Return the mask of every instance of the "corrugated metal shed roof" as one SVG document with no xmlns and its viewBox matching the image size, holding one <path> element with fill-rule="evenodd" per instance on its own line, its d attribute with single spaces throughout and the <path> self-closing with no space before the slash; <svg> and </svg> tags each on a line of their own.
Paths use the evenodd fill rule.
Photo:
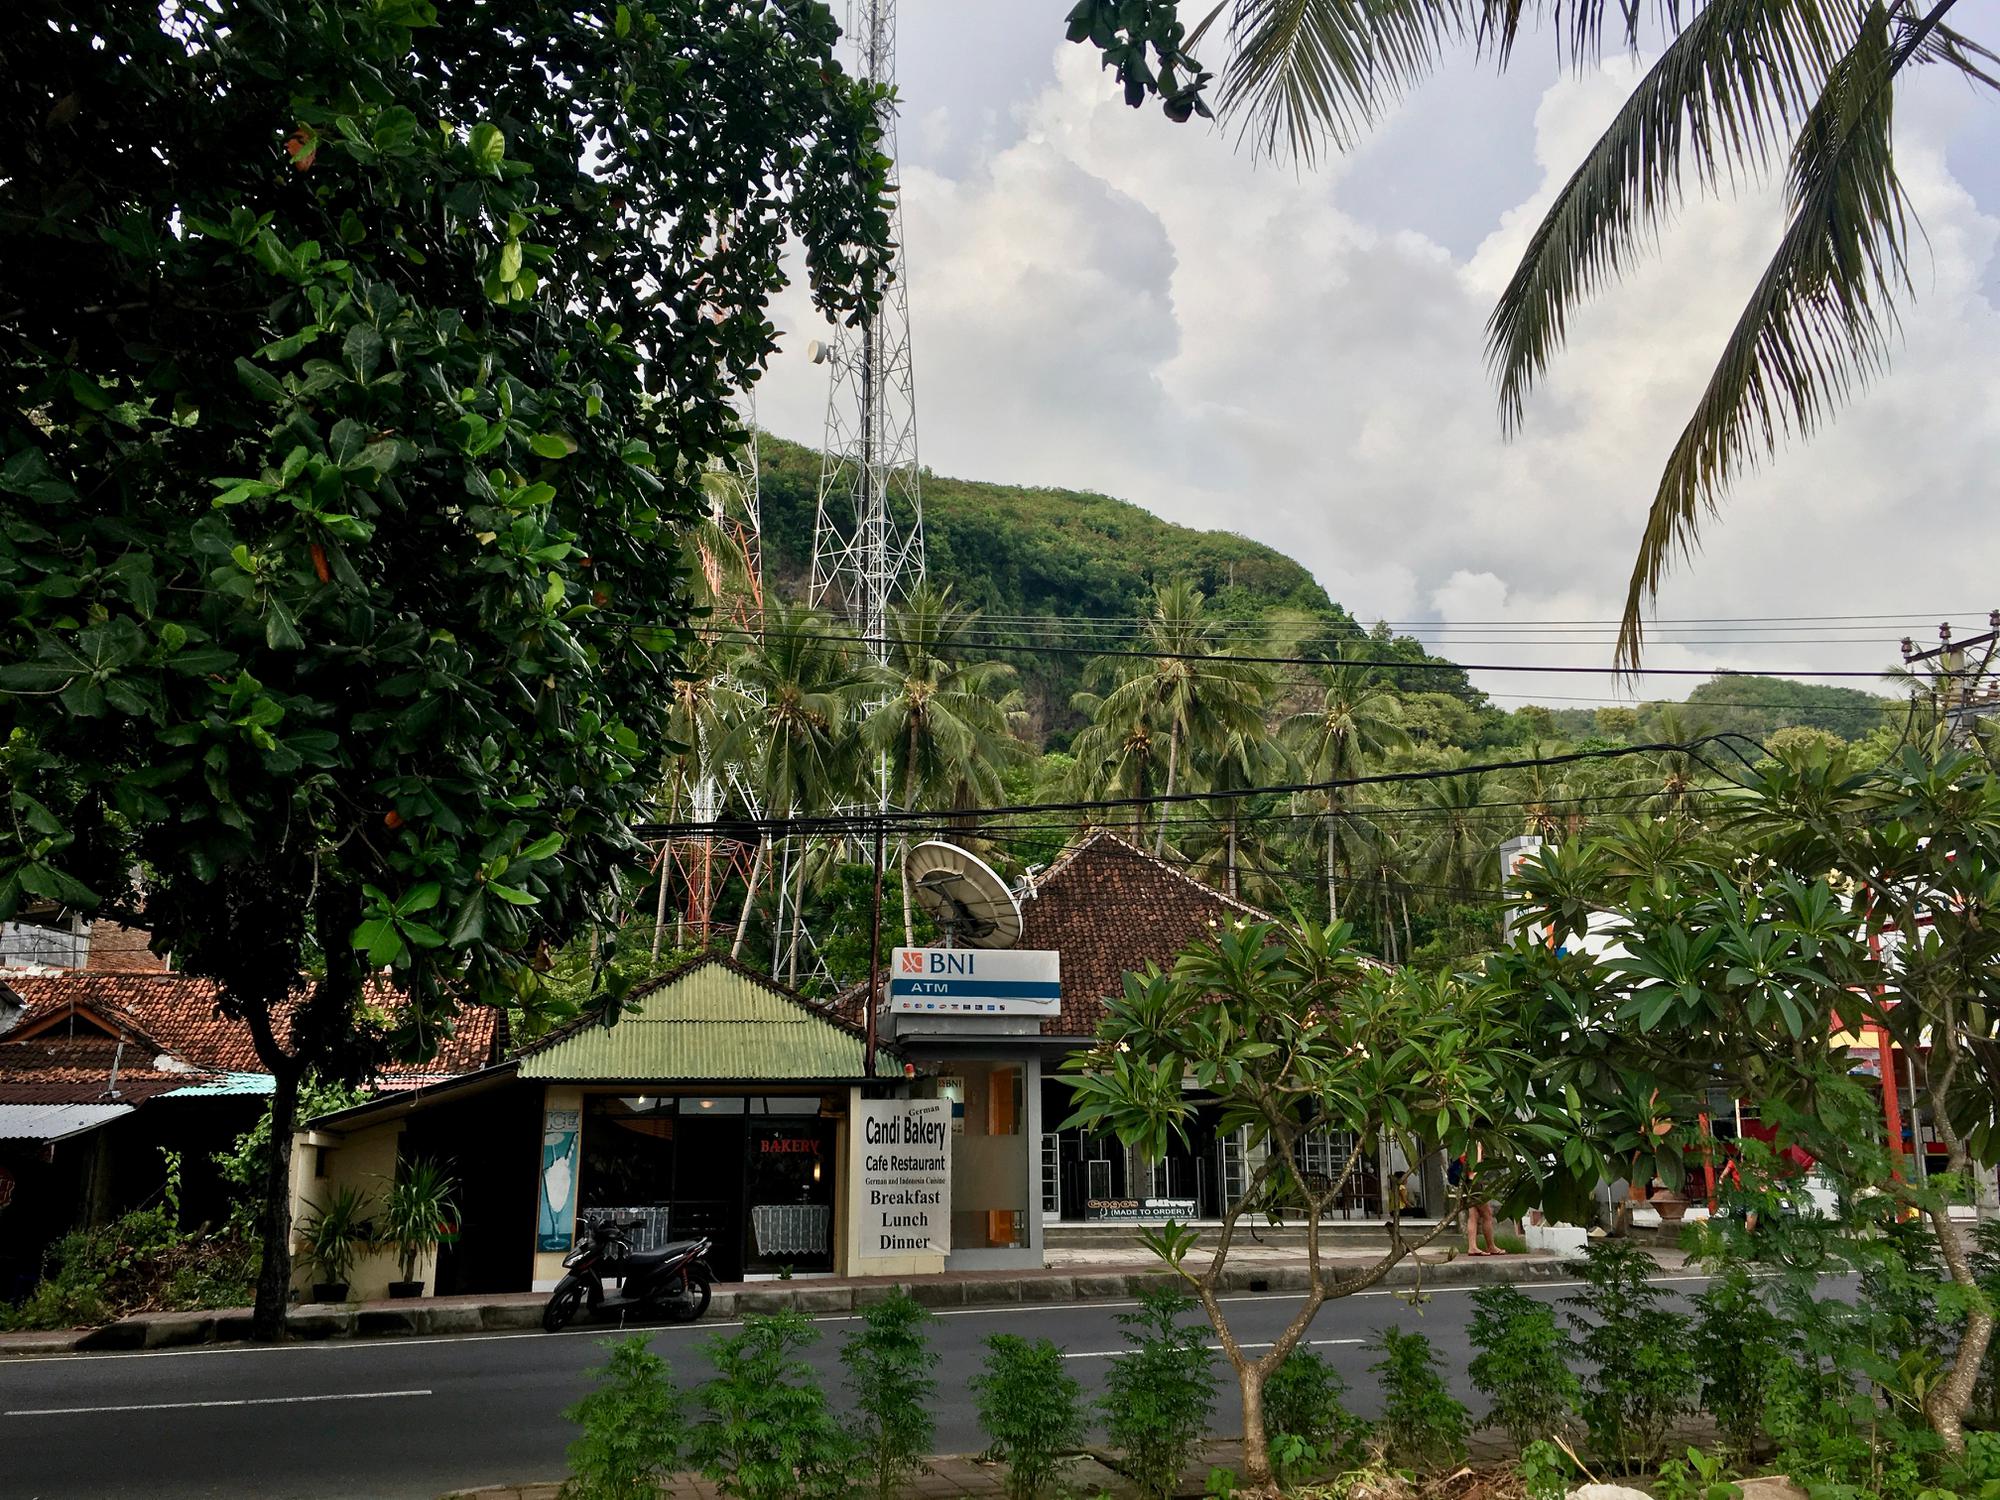
<svg viewBox="0 0 2000 1500">
<path fill-rule="evenodd" d="M 211 1076 L 197 1083 L 175 1089 L 161 1097 L 169 1098 L 257 1096 L 273 1094 L 275 1090 L 275 1079 L 271 1074 L 254 1072 L 231 1072 L 218 1076 Z"/>
<path fill-rule="evenodd" d="M 87 1132 L 135 1110 L 135 1106 L 128 1104 L 0 1104 L 0 1139 L 51 1143 Z"/>
<path fill-rule="evenodd" d="M 545 1080 L 755 1081 L 772 1080 L 848 1080 L 863 1077 L 863 1041 L 855 1032 L 750 972 L 718 959 L 685 967 L 640 994 L 611 1028 L 587 1025 L 559 1034 L 520 1056 L 520 1077 Z"/>
</svg>

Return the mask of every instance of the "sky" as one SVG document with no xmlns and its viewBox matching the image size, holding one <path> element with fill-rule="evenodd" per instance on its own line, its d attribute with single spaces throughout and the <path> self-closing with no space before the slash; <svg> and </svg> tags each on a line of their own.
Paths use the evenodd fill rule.
<svg viewBox="0 0 2000 1500">
<path fill-rule="evenodd" d="M 1092 51 L 1063 43 L 1064 0 L 901 0 L 897 77 L 904 239 L 922 463 L 940 475 L 1103 491 L 1187 525 L 1235 530 L 1297 557 L 1356 618 L 1396 622 L 1459 661 L 1607 667 L 1615 621 L 1656 478 L 1783 224 L 1777 184 L 1752 182 L 1726 199 L 1689 202 L 1646 261 L 1581 311 L 1515 437 L 1503 436 L 1483 352 L 1483 324 L 1540 213 L 1626 94 L 1640 64 L 1622 54 L 1579 71 L 1558 66 L 1549 36 L 1524 38 L 1505 76 L 1467 50 L 1390 110 L 1356 149 L 1307 168 L 1254 158 L 1225 127 L 1171 125 L 1153 105 L 1131 111 Z M 1791 443 L 1736 485 L 1695 556 L 1676 565 L 1654 613 L 1648 667 L 1879 671 L 1905 633 L 1930 643 L 1945 618 L 1969 634 L 2000 601 L 1987 504 L 2000 447 L 2000 98 L 1929 67 L 1898 93 L 1896 158 L 1918 227 L 1893 368 L 1809 443 Z M 826 330 L 797 286 L 773 309 L 784 343 L 757 395 L 760 426 L 816 443 L 825 418 L 826 378 L 804 349 Z M 1476 673 L 1501 703 L 1614 700 L 1621 685 L 1596 670 L 1580 676 Z M 1697 677 L 1645 682 L 1641 697 L 1680 697 Z"/>
</svg>

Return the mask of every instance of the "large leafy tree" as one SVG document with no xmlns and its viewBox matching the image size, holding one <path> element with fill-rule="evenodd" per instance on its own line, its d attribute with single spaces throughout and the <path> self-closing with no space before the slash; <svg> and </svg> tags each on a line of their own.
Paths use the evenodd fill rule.
<svg viewBox="0 0 2000 1500">
<path fill-rule="evenodd" d="M 0 917 L 35 899 L 141 919 L 184 970 L 215 977 L 276 1081 L 257 1317 L 263 1335 L 280 1329 L 289 1273 L 287 1171 L 299 1079 L 366 1065 L 358 1000 L 365 974 L 386 970 L 408 996 L 389 1044 L 410 1053 L 433 1047 L 462 1001 L 535 1002 L 544 953 L 605 913 L 671 708 L 687 601 L 677 533 L 698 509 L 703 466 L 739 438 L 729 397 L 768 357 L 781 244 L 795 233 L 823 307 L 850 316 L 872 293 L 887 232 L 874 94 L 839 70 L 834 20 L 820 4 L 374 0 L 50 4 L 0 37 L 0 361 L 11 394 L 0 439 L 0 676 L 10 817 L 0 832 Z"/>
<path fill-rule="evenodd" d="M 1967 1172 L 2000 1159 L 2000 935 L 1989 915 L 2000 898 L 2000 783 L 1986 754 L 1936 743 L 1859 772 L 1840 756 L 1792 753 L 1749 775 L 1747 789 L 1715 804 L 1720 835 L 1673 826 L 1547 851 L 1524 872 L 1530 921 L 1566 949 L 1588 929 L 1614 956 L 1610 960 L 1526 940 L 1492 962 L 1488 977 L 1517 1004 L 1569 1014 L 1546 1074 L 1612 1130 L 1611 1157 L 1631 1155 L 1626 1175 L 1681 1181 L 1707 1091 L 1721 1087 L 1758 1100 L 1856 1201 L 1879 1203 L 1886 1220 L 1919 1215 L 1944 1269 L 1936 1296 L 1958 1327 L 1945 1370 L 1922 1391 L 1923 1411 L 1946 1445 L 1956 1450 L 1996 1320 L 1954 1206 L 1969 1197 Z M 1901 1171 L 1873 1095 L 1857 1097 L 1845 1047 L 1869 1022 L 1881 1025 L 1910 1056 L 1925 1055 L 1922 1103 L 1947 1152 L 1943 1171 Z"/>
<path fill-rule="evenodd" d="M 1168 1269 L 1203 1305 L 1238 1382 L 1242 1402 L 1245 1494 L 1276 1495 L 1264 1408 L 1265 1382 L 1294 1350 L 1326 1302 L 1368 1289 L 1449 1227 L 1449 1216 L 1406 1232 L 1394 1197 L 1386 1204 L 1385 1242 L 1377 1254 L 1335 1269 L 1322 1260 L 1321 1221 L 1349 1186 L 1375 1142 L 1394 1142 L 1412 1163 L 1439 1149 L 1479 1154 L 1483 1185 L 1497 1199 L 1543 1175 L 1543 1159 L 1561 1150 L 1575 1124 L 1563 1114 L 1560 1097 L 1534 1087 L 1542 1009 L 1513 1005 L 1511 996 L 1441 975 L 1385 970 L 1362 959 L 1348 924 L 1238 922 L 1182 953 L 1169 972 L 1126 975 L 1124 994 L 1110 1005 L 1094 1052 L 1072 1059 L 1076 1107 L 1069 1123 L 1114 1134 L 1152 1160 L 1165 1156 L 1172 1136 L 1186 1137 L 1198 1106 L 1213 1103 L 1220 1132 L 1246 1131 L 1253 1166 L 1243 1195 L 1227 1207 L 1211 1247 L 1197 1250 L 1195 1232 L 1173 1224 L 1146 1239 Z M 1221 1297 L 1230 1252 L 1246 1220 L 1299 1213 L 1306 1235 L 1308 1285 L 1298 1307 L 1271 1344 L 1244 1344 Z M 1344 1133 L 1367 1144 L 1331 1175 L 1308 1169 L 1307 1139 L 1318 1132 Z"/>
<path fill-rule="evenodd" d="M 1281 721 L 1278 732 L 1308 779 L 1326 782 L 1348 781 L 1362 775 L 1376 756 L 1409 740 L 1400 722 L 1398 694 L 1376 668 L 1337 661 L 1313 667 L 1307 705 Z M 1330 786 L 1316 797 L 1323 808 L 1324 874 L 1329 916 L 1339 916 L 1337 877 L 1353 868 L 1354 831 L 1349 816 L 1350 799 L 1346 787 Z"/>
<path fill-rule="evenodd" d="M 1427 76 L 1450 47 L 1474 42 L 1506 64 L 1524 28 L 1546 15 L 1567 55 L 1580 61 L 1614 40 L 1636 51 L 1645 17 L 1659 18 L 1659 54 L 1546 210 L 1487 325 L 1505 427 L 1521 424 L 1527 394 L 1563 341 L 1574 310 L 1640 261 L 1688 189 L 1730 192 L 1741 178 L 1783 165 L 1786 223 L 1658 480 L 1631 577 L 1618 649 L 1621 662 L 1638 661 L 1646 607 L 1675 556 L 1693 548 L 1703 514 L 1716 510 L 1735 479 L 1788 435 L 1808 436 L 1888 359 L 1899 300 L 1912 290 L 1905 257 L 1913 221 L 1894 161 L 1896 88 L 1916 65 L 1941 64 L 1994 88 L 1993 53 L 1947 23 L 1972 11 L 1955 0 L 1669 0 L 1657 6 L 1602 0 L 1219 0 L 1191 35 L 1168 0 L 1079 0 L 1069 15 L 1069 38 L 1098 47 L 1134 106 L 1156 93 L 1173 120 L 1207 113 L 1208 74 L 1190 54 L 1196 47 L 1227 53 L 1216 89 L 1219 107 L 1259 149 L 1304 157 L 1349 146 L 1406 87 Z"/>
</svg>

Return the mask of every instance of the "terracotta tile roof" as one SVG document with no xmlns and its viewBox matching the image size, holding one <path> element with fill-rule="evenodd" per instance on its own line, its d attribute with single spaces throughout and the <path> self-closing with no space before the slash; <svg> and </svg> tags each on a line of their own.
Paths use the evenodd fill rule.
<svg viewBox="0 0 2000 1500">
<path fill-rule="evenodd" d="M 1239 920 L 1268 920 L 1268 913 L 1217 891 L 1106 829 L 1085 834 L 1034 881 L 1033 893 L 1022 900 L 1023 931 L 1018 948 L 1060 951 L 1063 1001 L 1059 1019 L 1042 1024 L 1045 1036 L 1094 1036 L 1109 1000 L 1123 992 L 1123 975 L 1153 962 L 1163 968 L 1214 924 Z"/>
<path fill-rule="evenodd" d="M 116 1039 L 95 1031 L 88 1035 L 47 1034 L 24 1041 L 0 1042 L 0 1104 L 84 1104 L 100 1102 L 138 1103 L 213 1076 L 203 1071 L 157 1066 L 157 1054 L 141 1042 L 128 1042 L 121 1057 Z M 106 1098 L 114 1057 L 118 1063 L 116 1102 Z"/>
<path fill-rule="evenodd" d="M 0 979 L 26 1007 L 16 1028 L 0 1036 L 0 1045 L 13 1045 L 38 1028 L 47 1036 L 58 1026 L 66 1033 L 105 1035 L 108 1042 L 120 1028 L 194 1069 L 220 1073 L 264 1073 L 247 1026 L 217 1012 L 215 981 L 178 974 L 72 971 L 45 975 L 9 974 Z M 501 1012 L 476 1005 L 463 1011 L 435 1056 L 425 1063 L 394 1065 L 376 1081 L 385 1090 L 412 1088 L 482 1067 L 495 1058 Z M 387 1011 L 401 1004 L 401 995 L 384 981 L 370 980 L 367 1002 Z M 281 1038 L 286 1030 L 282 1016 L 278 1028 Z"/>
</svg>

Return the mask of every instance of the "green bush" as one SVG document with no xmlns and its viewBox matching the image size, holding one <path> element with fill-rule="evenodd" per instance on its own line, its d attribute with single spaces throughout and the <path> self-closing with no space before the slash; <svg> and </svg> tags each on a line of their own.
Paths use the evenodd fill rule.
<svg viewBox="0 0 2000 1500">
<path fill-rule="evenodd" d="M 1714 1418 L 1726 1453 L 1739 1463 L 1749 1461 L 1766 1433 L 1766 1411 L 1775 1388 L 1795 1359 L 1784 1322 L 1765 1304 L 1760 1290 L 1743 1265 L 1732 1265 L 1717 1272 L 1697 1299 L 1692 1337 L 1694 1353 L 1702 1374 L 1700 1406 Z"/>
<path fill-rule="evenodd" d="M 1142 1291 L 1138 1307 L 1117 1314 L 1131 1348 L 1112 1360 L 1102 1401 L 1109 1443 L 1123 1456 L 1123 1469 L 1143 1495 L 1165 1498 L 1173 1495 L 1182 1474 L 1200 1450 L 1215 1399 L 1216 1379 L 1206 1323 L 1188 1324 L 1181 1320 L 1195 1307 L 1192 1300 L 1175 1287 Z"/>
<path fill-rule="evenodd" d="M 1295 1349 L 1266 1380 L 1263 1393 L 1263 1411 L 1272 1462 L 1281 1484 L 1289 1485 L 1319 1469 L 1334 1466 L 1349 1457 L 1364 1426 L 1345 1409 L 1346 1383 L 1328 1360 L 1311 1349 Z"/>
<path fill-rule="evenodd" d="M 869 1306 L 862 1314 L 862 1327 L 845 1341 L 840 1358 L 847 1371 L 846 1384 L 864 1425 L 861 1436 L 864 1457 L 880 1500 L 887 1500 L 901 1480 L 920 1471 L 933 1442 L 935 1426 L 931 1407 L 937 1384 L 928 1372 L 937 1364 L 939 1355 L 928 1346 L 925 1329 L 934 1318 L 903 1288 L 897 1287 L 882 1301 Z"/>
<path fill-rule="evenodd" d="M 1469 1332 L 1476 1353 L 1467 1367 L 1471 1382 L 1491 1403 L 1484 1425 L 1502 1428 L 1518 1449 L 1565 1432 L 1572 1426 L 1581 1394 L 1580 1382 L 1569 1367 L 1569 1342 L 1556 1322 L 1555 1309 L 1506 1283 L 1479 1288 L 1472 1295 L 1474 1310 Z"/>
<path fill-rule="evenodd" d="M 1030 1342 L 1014 1335 L 994 1334 L 985 1340 L 989 1352 L 981 1372 L 971 1381 L 980 1422 L 995 1455 L 1005 1458 L 1009 1468 L 1007 1491 L 1012 1500 L 1030 1500 L 1045 1493 L 1082 1441 L 1081 1388 L 1067 1372 L 1061 1349 L 1046 1338 Z"/>
<path fill-rule="evenodd" d="M 818 1337 L 810 1319 L 793 1310 L 747 1320 L 740 1334 L 711 1338 L 704 1347 L 717 1373 L 695 1393 L 704 1418 L 691 1429 L 688 1449 L 703 1475 L 715 1483 L 722 1494 L 744 1500 L 840 1500 L 851 1492 L 860 1466 L 860 1446 L 835 1419 L 813 1372 L 795 1355 Z"/>
<path fill-rule="evenodd" d="M 603 1341 L 610 1354 L 609 1364 L 597 1372 L 598 1386 L 563 1414 L 583 1430 L 567 1449 L 570 1476 L 560 1489 L 561 1500 L 657 1500 L 662 1480 L 671 1472 L 683 1441 L 682 1398 L 671 1382 L 667 1361 L 649 1351 L 646 1335 L 635 1335 L 621 1341 Z"/>
<path fill-rule="evenodd" d="M 1692 1409 L 1699 1386 L 1689 1319 L 1660 1305 L 1666 1294 L 1649 1280 L 1659 1269 L 1650 1256 L 1625 1240 L 1607 1239 L 1591 1243 L 1583 1260 L 1565 1263 L 1585 1284 L 1584 1290 L 1563 1302 L 1578 1337 L 1577 1349 L 1590 1373 L 1584 1381 L 1583 1413 L 1591 1445 L 1602 1459 L 1626 1472 L 1658 1459 L 1671 1426 Z"/>
<path fill-rule="evenodd" d="M 1387 1458 L 1407 1468 L 1432 1469 L 1459 1462 L 1465 1457 L 1468 1422 L 1467 1407 L 1450 1395 L 1440 1372 L 1440 1362 L 1428 1338 L 1420 1334 L 1406 1334 L 1391 1325 L 1367 1346 L 1383 1356 L 1369 1367 L 1378 1376 L 1385 1398 L 1384 1413 L 1375 1430 Z"/>
<path fill-rule="evenodd" d="M 1689 1447 L 1684 1459 L 1669 1460 L 1661 1466 L 1654 1490 L 1658 1500 L 1740 1500 L 1741 1488 L 1725 1479 L 1723 1460 L 1704 1454 L 1700 1449 Z"/>
<path fill-rule="evenodd" d="M 134 1210 L 106 1224 L 62 1235 L 44 1254 L 41 1280 L 21 1303 L 11 1308 L 0 1306 L 0 1329 L 52 1329 L 102 1324 L 134 1311 L 243 1306 L 253 1294 L 258 1262 L 258 1241 L 232 1228 L 216 1235 L 179 1229 L 181 1162 L 180 1154 L 162 1150 L 167 1173 L 159 1201 Z"/>
<path fill-rule="evenodd" d="M 1517 1471 L 1527 1500 L 1564 1500 L 1570 1490 L 1576 1470 L 1569 1456 L 1556 1444 L 1545 1439 L 1538 1439 L 1526 1445 L 1520 1453 Z"/>
</svg>

